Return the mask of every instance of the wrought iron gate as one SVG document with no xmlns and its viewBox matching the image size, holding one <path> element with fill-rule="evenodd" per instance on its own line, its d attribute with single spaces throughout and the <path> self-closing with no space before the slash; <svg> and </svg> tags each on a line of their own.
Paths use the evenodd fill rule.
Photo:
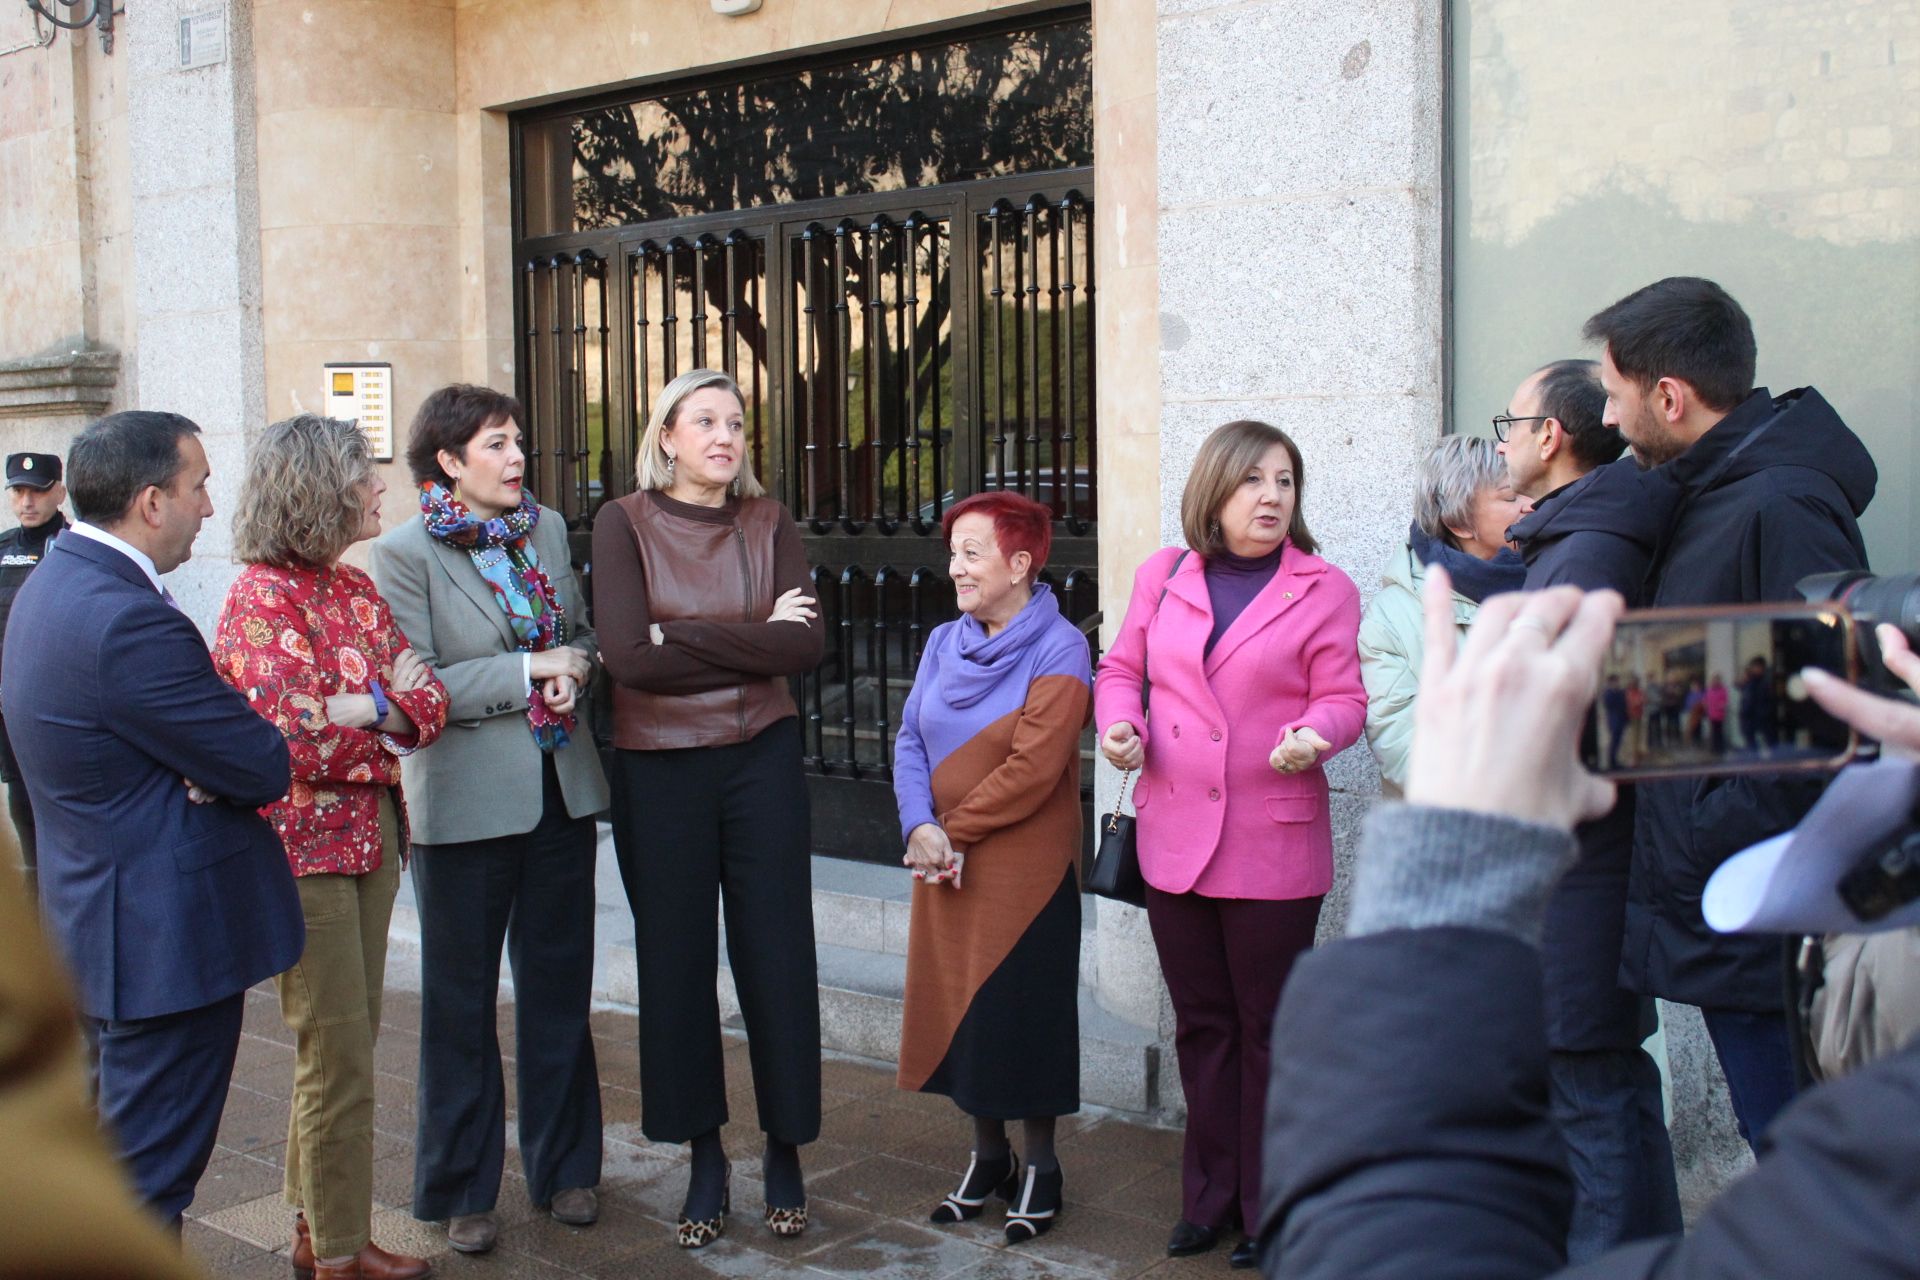
<svg viewBox="0 0 1920 1280">
<path fill-rule="evenodd" d="M 1052 506 L 1057 520 L 1049 580 L 1067 615 L 1090 632 L 1097 619 L 1092 170 L 1086 167 L 678 217 L 632 225 L 522 238 L 516 247 L 521 276 L 518 378 L 529 417 L 529 475 L 539 496 L 584 531 L 601 502 L 631 491 L 637 440 L 659 388 L 686 368 L 722 367 L 744 388 L 753 469 L 801 525 L 829 644 L 821 667 L 795 682 L 814 801 L 814 847 L 825 854 L 892 861 L 900 855 L 891 784 L 891 744 L 927 633 L 955 615 L 939 518 L 955 499 L 986 489 L 1011 488 Z"/>
</svg>

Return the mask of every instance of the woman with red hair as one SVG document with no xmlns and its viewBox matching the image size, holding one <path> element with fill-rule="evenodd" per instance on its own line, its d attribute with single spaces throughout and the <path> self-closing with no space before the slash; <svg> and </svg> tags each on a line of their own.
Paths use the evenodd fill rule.
<svg viewBox="0 0 1920 1280">
<path fill-rule="evenodd" d="M 948 1096 L 974 1120 L 974 1151 L 961 1185 L 932 1212 L 932 1222 L 952 1223 L 977 1217 L 991 1194 L 1010 1201 L 1004 1236 L 1016 1244 L 1048 1231 L 1061 1205 L 1063 1178 L 1053 1145 L 1056 1117 L 1078 1111 L 1077 969 L 1080 932 L 1080 737 L 1091 707 L 1091 663 L 1086 639 L 1061 613 L 1049 587 L 1035 581 L 1051 549 L 1050 509 L 1014 493 L 992 492 L 969 497 L 948 510 L 943 521 L 960 618 L 930 634 L 906 705 L 895 751 L 895 787 L 908 865 L 914 873 L 899 1087 Z M 1025 1176 L 1005 1131 L 1007 1120 L 1023 1122 Z"/>
</svg>

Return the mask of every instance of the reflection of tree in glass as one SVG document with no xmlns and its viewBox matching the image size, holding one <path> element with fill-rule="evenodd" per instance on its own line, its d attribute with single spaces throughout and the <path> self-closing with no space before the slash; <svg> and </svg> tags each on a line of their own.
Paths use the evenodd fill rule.
<svg viewBox="0 0 1920 1280">
<path fill-rule="evenodd" d="M 1090 29 L 1084 20 L 778 76 L 583 113 L 573 121 L 575 227 L 581 229 L 619 226 L 699 213 L 1087 165 L 1092 158 Z"/>
</svg>

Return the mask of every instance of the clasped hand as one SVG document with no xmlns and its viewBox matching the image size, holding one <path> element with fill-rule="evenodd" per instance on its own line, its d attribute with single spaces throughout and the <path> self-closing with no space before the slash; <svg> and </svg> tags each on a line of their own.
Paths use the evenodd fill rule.
<svg viewBox="0 0 1920 1280">
<path fill-rule="evenodd" d="M 1280 743 L 1270 755 L 1269 762 L 1273 769 L 1284 774 L 1291 774 L 1313 767 L 1321 753 L 1331 750 L 1331 743 L 1307 725 L 1288 729 Z"/>
<path fill-rule="evenodd" d="M 328 696 L 324 702 L 329 723 L 341 727 L 370 729 L 377 728 L 404 735 L 413 732 L 412 722 L 397 705 L 391 705 L 385 721 L 379 717 L 377 706 L 370 694 L 339 693 Z M 431 678 L 431 669 L 410 647 L 396 655 L 386 688 L 393 693 L 407 693 L 424 687 Z"/>
<path fill-rule="evenodd" d="M 936 823 L 919 824 L 910 834 L 903 863 L 912 870 L 914 878 L 935 883 L 950 883 L 957 891 L 960 887 L 965 854 L 954 849 L 943 828 Z"/>
<path fill-rule="evenodd" d="M 1134 725 L 1123 720 L 1112 724 L 1100 740 L 1100 749 L 1105 758 L 1116 768 L 1126 771 L 1132 771 L 1141 768 L 1144 762 L 1144 743 Z"/>
</svg>

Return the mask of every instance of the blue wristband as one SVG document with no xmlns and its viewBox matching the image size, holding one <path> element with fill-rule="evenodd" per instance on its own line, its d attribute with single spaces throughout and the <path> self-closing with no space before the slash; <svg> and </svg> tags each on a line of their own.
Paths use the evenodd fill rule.
<svg viewBox="0 0 1920 1280">
<path fill-rule="evenodd" d="M 388 698 L 379 681 L 375 680 L 370 682 L 370 694 L 374 702 L 376 710 L 376 726 L 388 718 L 391 708 Z"/>
</svg>

